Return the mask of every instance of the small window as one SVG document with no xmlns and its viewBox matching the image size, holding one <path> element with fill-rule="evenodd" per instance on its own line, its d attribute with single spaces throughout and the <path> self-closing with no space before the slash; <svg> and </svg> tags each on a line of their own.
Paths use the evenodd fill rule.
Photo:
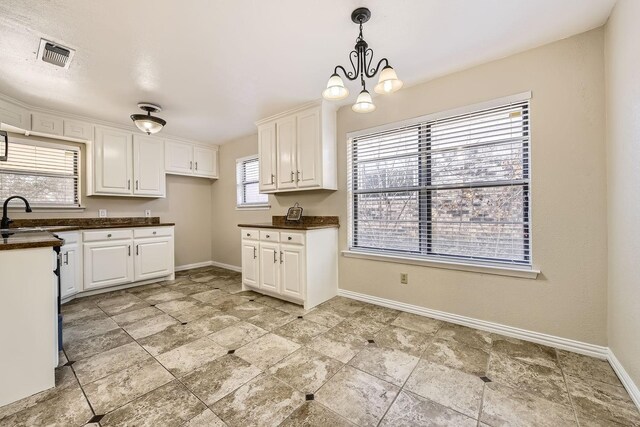
<svg viewBox="0 0 640 427">
<path fill-rule="evenodd" d="M 349 214 L 350 218 L 349 249 L 371 251 L 431 260 L 531 265 L 530 230 L 529 104 L 526 100 L 454 116 L 419 121 L 399 127 L 359 135 L 349 141 Z"/>
<path fill-rule="evenodd" d="M 78 147 L 69 145 L 47 143 L 36 141 L 10 140 L 8 148 L 8 160 L 0 163 L 0 200 L 15 195 L 24 196 L 30 203 L 32 207 L 53 208 L 73 208 L 80 207 L 79 169 L 80 151 Z"/>
<path fill-rule="evenodd" d="M 253 156 L 237 160 L 236 168 L 237 174 L 237 206 L 245 208 L 256 207 L 266 207 L 268 204 L 268 195 L 259 192 L 259 161 L 257 156 Z"/>
</svg>

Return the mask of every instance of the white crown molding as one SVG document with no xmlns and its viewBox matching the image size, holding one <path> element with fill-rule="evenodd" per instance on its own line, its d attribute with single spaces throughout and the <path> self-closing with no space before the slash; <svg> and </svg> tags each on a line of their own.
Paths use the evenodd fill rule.
<svg viewBox="0 0 640 427">
<path fill-rule="evenodd" d="M 86 116 L 62 112 L 33 105 L 28 104 L 20 100 L 16 99 L 4 94 L 0 93 L 0 99 L 19 106 L 32 112 L 36 112 L 90 123 L 94 125 L 111 127 L 131 132 L 140 132 L 138 128 L 132 125 L 124 125 Z M 163 133 L 159 138 L 172 140 L 210 147 L 217 144 L 209 144 L 184 138 L 177 136 Z"/>
</svg>

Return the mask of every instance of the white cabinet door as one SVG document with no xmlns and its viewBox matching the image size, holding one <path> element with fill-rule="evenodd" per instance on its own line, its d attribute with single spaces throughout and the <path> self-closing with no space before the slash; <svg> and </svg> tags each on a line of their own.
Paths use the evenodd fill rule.
<svg viewBox="0 0 640 427">
<path fill-rule="evenodd" d="M 292 116 L 280 120 L 276 122 L 277 146 L 277 189 L 289 189 L 297 187 L 296 182 L 297 169 L 296 168 L 296 117 Z"/>
<path fill-rule="evenodd" d="M 132 134 L 121 130 L 102 127 L 96 127 L 96 134 L 94 151 L 95 155 L 95 193 L 118 194 L 132 194 L 132 171 L 133 167 L 132 156 Z"/>
<path fill-rule="evenodd" d="M 80 257 L 78 253 L 78 244 L 65 244 L 61 250 L 61 257 L 62 255 L 60 271 L 61 285 L 60 290 L 62 299 L 75 294 L 79 291 L 79 280 L 82 280 L 79 276 L 80 268 Z"/>
<path fill-rule="evenodd" d="M 173 237 L 167 237 L 165 238 L 139 239 L 134 241 L 135 247 L 135 272 L 134 281 L 137 281 L 166 276 L 172 274 L 173 270 Z"/>
<path fill-rule="evenodd" d="M 300 246 L 288 245 L 281 245 L 280 249 L 281 267 L 281 294 L 303 300 L 304 298 L 304 279 L 305 275 L 304 252 L 304 248 Z"/>
<path fill-rule="evenodd" d="M 259 270 L 258 247 L 258 242 L 254 242 L 245 240 L 242 240 L 242 280 L 245 285 L 253 287 L 259 287 Z"/>
<path fill-rule="evenodd" d="M 164 141 L 156 138 L 144 135 L 134 135 L 133 140 L 134 183 L 133 194 L 140 195 L 165 196 L 166 190 L 165 182 L 164 159 Z"/>
<path fill-rule="evenodd" d="M 194 149 L 194 174 L 200 176 L 212 178 L 217 178 L 218 174 L 217 167 L 217 150 L 210 148 L 195 146 Z"/>
<path fill-rule="evenodd" d="M 259 187 L 261 192 L 271 191 L 277 189 L 276 182 L 277 153 L 276 136 L 276 124 L 273 122 L 259 126 L 258 131 L 259 157 L 260 179 Z"/>
<path fill-rule="evenodd" d="M 84 289 L 86 290 L 128 283 L 132 282 L 134 278 L 134 266 L 131 240 L 120 240 L 122 241 L 90 242 L 84 244 Z"/>
<path fill-rule="evenodd" d="M 279 292 L 279 270 L 280 270 L 278 258 L 279 245 L 277 244 L 267 243 L 261 242 L 259 246 L 260 254 L 259 256 L 260 266 L 259 276 L 260 284 L 259 288 L 276 293 Z"/>
<path fill-rule="evenodd" d="M 193 145 L 175 141 L 167 141 L 165 143 L 165 168 L 166 172 L 171 172 L 181 174 L 193 174 Z"/>
<path fill-rule="evenodd" d="M 299 188 L 319 187 L 321 185 L 322 145 L 321 137 L 320 108 L 316 107 L 299 113 L 297 117 L 297 168 L 299 175 L 297 178 L 297 184 Z"/>
</svg>

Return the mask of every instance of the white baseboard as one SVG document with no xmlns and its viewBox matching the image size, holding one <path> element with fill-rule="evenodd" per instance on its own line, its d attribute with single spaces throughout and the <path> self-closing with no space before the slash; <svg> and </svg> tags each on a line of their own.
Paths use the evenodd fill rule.
<svg viewBox="0 0 640 427">
<path fill-rule="evenodd" d="M 555 336 L 496 323 L 427 308 L 345 290 L 339 288 L 338 295 L 366 302 L 445 321 L 490 332 L 512 337 L 582 354 L 607 360 L 609 353 L 609 348 Z"/>
<path fill-rule="evenodd" d="M 637 407 L 640 409 L 640 390 L 628 374 L 613 352 L 612 352 L 610 348 L 608 350 L 608 355 L 607 359 Z"/>
<path fill-rule="evenodd" d="M 191 270 L 192 268 L 209 267 L 213 265 L 212 261 L 204 261 L 200 262 L 196 262 L 192 264 L 177 265 L 174 271 Z"/>
<path fill-rule="evenodd" d="M 242 272 L 242 268 L 240 266 L 236 266 L 215 261 L 211 261 L 211 265 L 213 266 L 222 268 L 230 270 L 237 272 Z"/>
</svg>

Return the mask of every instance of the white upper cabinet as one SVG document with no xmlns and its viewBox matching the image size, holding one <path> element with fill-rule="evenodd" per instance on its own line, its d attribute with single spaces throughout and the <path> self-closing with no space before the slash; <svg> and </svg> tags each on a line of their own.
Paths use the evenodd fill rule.
<svg viewBox="0 0 640 427">
<path fill-rule="evenodd" d="M 260 177 L 260 191 L 264 193 L 318 189 L 337 190 L 336 127 L 336 112 L 334 106 L 323 101 L 317 101 L 298 108 L 258 122 L 259 157 L 261 170 Z"/>
<path fill-rule="evenodd" d="M 166 193 L 164 162 L 164 140 L 144 135 L 134 135 L 130 132 L 108 127 L 96 126 L 95 131 L 95 141 L 92 149 L 87 149 L 94 154 L 87 159 L 87 164 L 89 168 L 88 176 L 93 175 L 94 183 L 89 185 L 89 195 L 114 195 L 148 197 L 165 197 Z"/>
<path fill-rule="evenodd" d="M 277 186 L 276 182 L 277 160 L 276 131 L 276 126 L 275 122 L 271 122 L 258 127 L 259 150 L 260 186 L 260 192 L 266 192 L 276 190 Z"/>
<path fill-rule="evenodd" d="M 165 193 L 164 148 L 163 141 L 156 138 L 144 135 L 134 135 L 133 140 L 133 154 L 134 168 L 133 166 L 134 178 L 133 193 L 136 195 L 142 195 L 163 197 Z"/>
<path fill-rule="evenodd" d="M 132 194 L 132 177 L 133 173 L 132 169 L 132 133 L 121 130 L 103 127 L 96 127 L 95 134 L 94 157 L 95 175 L 95 188 L 94 190 L 96 194 Z"/>
<path fill-rule="evenodd" d="M 30 129 L 30 115 L 28 110 L 20 106 L 4 100 L 0 98 L 0 123 L 28 130 Z"/>
<path fill-rule="evenodd" d="M 178 141 L 167 141 L 165 155 L 165 169 L 167 174 L 186 175 L 210 178 L 218 178 L 218 150 L 217 146 L 207 146 L 199 145 Z"/>
</svg>

